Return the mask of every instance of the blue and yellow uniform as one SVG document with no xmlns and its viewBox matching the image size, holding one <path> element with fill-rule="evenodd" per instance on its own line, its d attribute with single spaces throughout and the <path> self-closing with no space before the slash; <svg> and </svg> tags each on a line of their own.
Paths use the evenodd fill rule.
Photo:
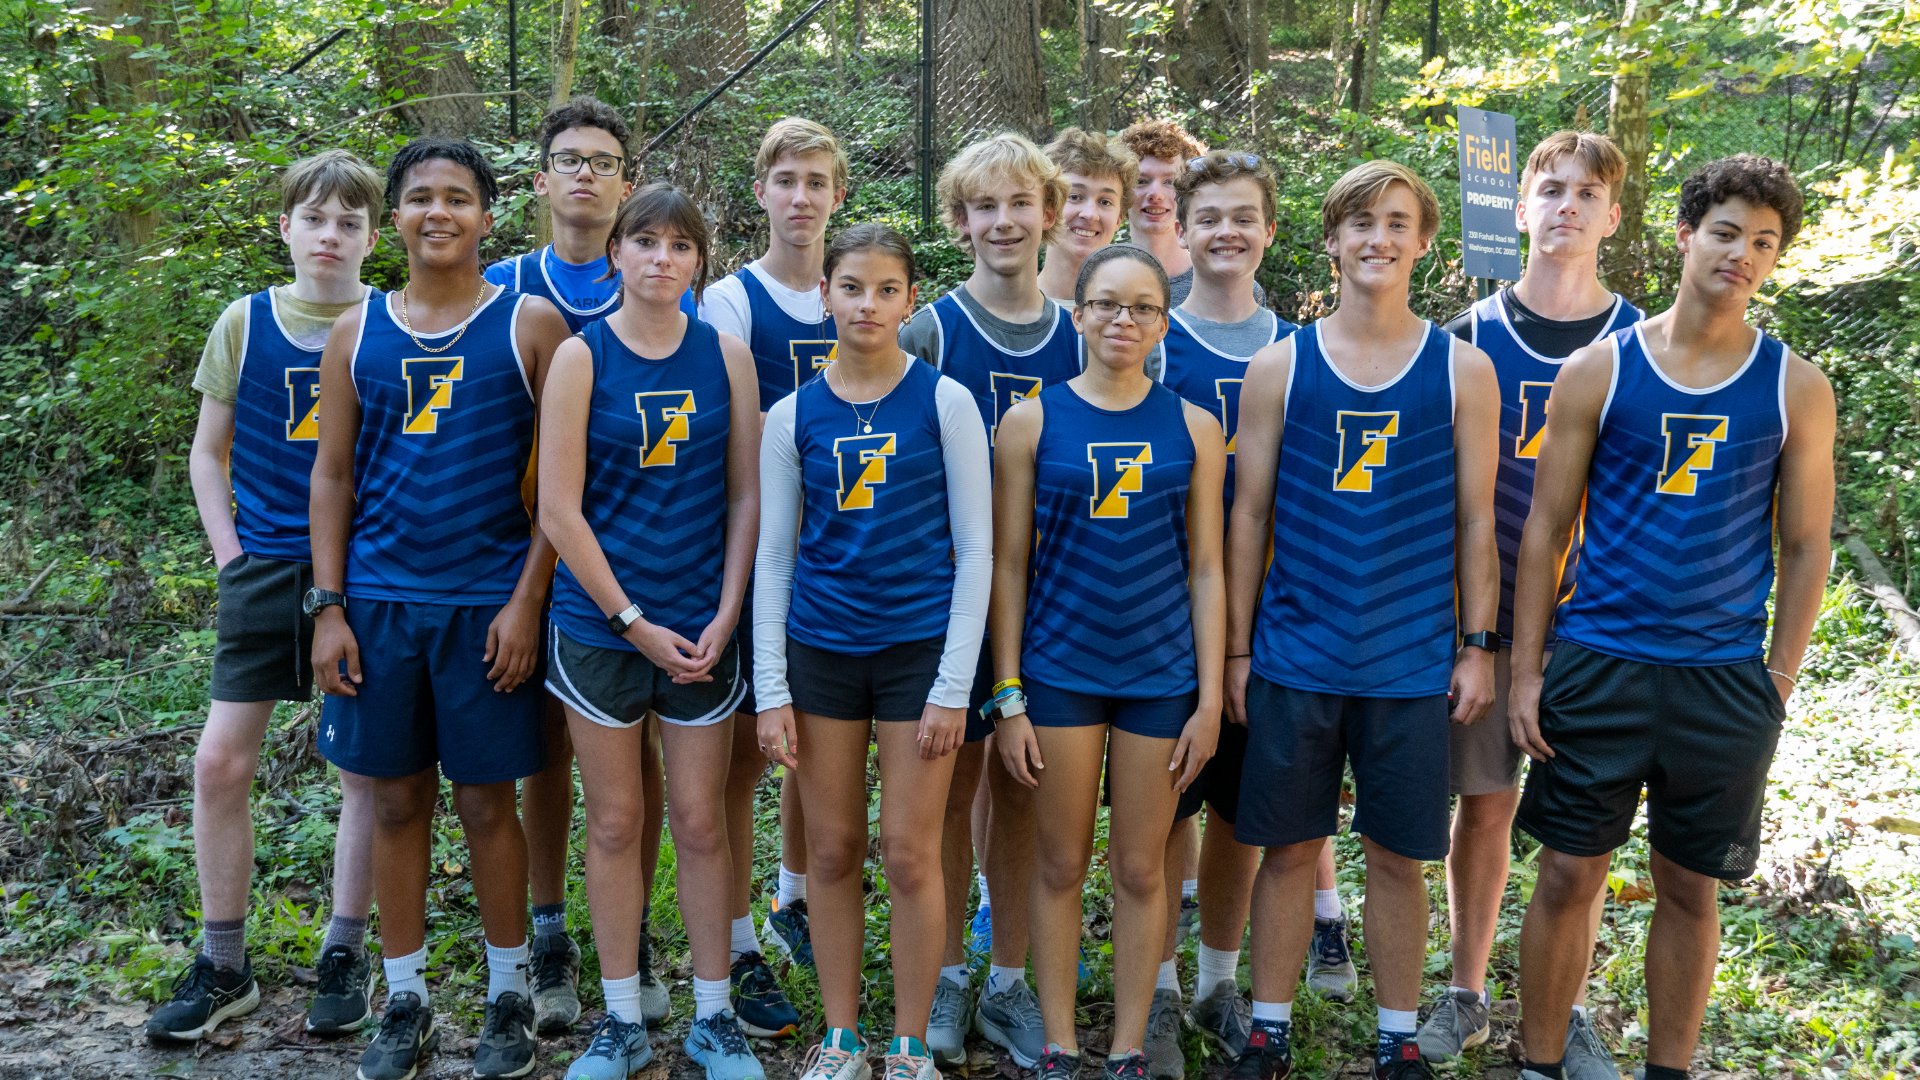
<svg viewBox="0 0 1920 1080">
<path fill-rule="evenodd" d="M 1666 858 L 1696 873 L 1734 881 L 1751 874 L 1756 863 L 1766 777 L 1786 711 L 1763 660 L 1774 569 L 1772 547 L 1781 450 L 1788 434 L 1786 388 L 1790 354 L 1780 342 L 1756 331 L 1753 350 L 1737 370 L 1713 387 L 1679 385 L 1660 368 L 1638 326 L 1613 334 L 1613 378 L 1599 421 L 1586 483 L 1579 580 L 1558 613 L 1558 644 L 1547 667 L 1540 700 L 1540 730 L 1556 755 L 1531 769 L 1516 823 L 1554 849 L 1581 856 L 1601 855 L 1626 842 L 1644 784 L 1651 845 Z"/>
<path fill-rule="evenodd" d="M 1088 403 L 1065 382 L 1042 390 L 1043 426 L 1034 451 L 1035 533 L 1020 666 L 1032 722 L 1041 725 L 1108 724 L 1144 737 L 1175 738 L 1191 715 L 1198 699 L 1188 567 L 1187 505 L 1196 453 L 1179 395 L 1156 383 L 1133 408 L 1111 412 Z"/>
<path fill-rule="evenodd" d="M 783 397 L 797 390 L 831 362 L 837 334 L 831 315 L 823 310 L 820 321 L 809 322 L 794 318 L 769 293 L 756 274 L 744 267 L 734 273 L 747 297 L 751 318 L 747 344 L 754 358 L 760 389 L 760 409 L 764 412 Z"/>
<path fill-rule="evenodd" d="M 946 294 L 930 305 L 937 319 L 940 335 L 938 370 L 964 387 L 974 398 L 991 441 L 1006 410 L 1019 401 L 1037 396 L 1046 386 L 1068 380 L 1079 373 L 1082 366 L 1080 338 L 1073 325 L 1069 309 L 1053 304 L 1054 328 L 1040 343 L 1022 352 L 1010 351 L 991 339 L 957 297 Z"/>
<path fill-rule="evenodd" d="M 328 697 L 320 738 L 320 751 L 342 769 L 372 776 L 409 776 L 438 762 L 450 780 L 484 784 L 526 776 L 540 768 L 537 690 L 498 694 L 485 676 L 487 627 L 513 594 L 528 553 L 533 525 L 521 486 L 532 464 L 536 412 L 531 375 L 517 345 L 515 330 L 527 298 L 502 289 L 484 303 L 460 332 L 409 335 L 391 312 L 391 296 L 368 302 L 350 363 L 362 417 L 354 451 L 356 504 L 346 554 L 347 619 L 358 640 L 365 678 L 355 697 Z"/>
<path fill-rule="evenodd" d="M 487 268 L 484 275 L 487 280 L 512 291 L 547 299 L 559 309 L 570 331 L 577 333 L 586 326 L 605 317 L 619 307 L 622 295 L 620 275 L 608 276 L 608 261 L 604 256 L 583 264 L 567 263 L 550 246 L 500 260 Z M 691 317 L 696 313 L 693 295 L 690 289 L 680 300 L 680 309 Z"/>
<path fill-rule="evenodd" d="M 1236 835 L 1246 844 L 1292 844 L 1331 834 L 1337 824 L 1341 765 L 1350 761 L 1357 785 L 1354 830 L 1409 858 L 1434 859 L 1445 855 L 1447 842 L 1447 696 L 1456 641 L 1455 594 L 1456 471 L 1455 467 L 1453 337 L 1434 324 L 1398 374 L 1377 386 L 1358 385 L 1334 366 L 1316 323 L 1293 335 L 1293 358 L 1275 480 L 1274 551 L 1255 619 L 1247 703 L 1250 733 Z"/>
<path fill-rule="evenodd" d="M 1177 309 L 1169 313 L 1168 332 L 1162 344 L 1164 358 L 1160 380 L 1188 402 L 1212 412 L 1221 423 L 1226 442 L 1226 474 L 1224 490 L 1224 511 L 1230 514 L 1234 496 L 1236 453 L 1235 436 L 1238 429 L 1240 391 L 1252 352 L 1242 357 L 1225 353 L 1206 342 Z M 1272 321 L 1272 331 L 1264 346 L 1292 334 L 1298 327 L 1270 312 L 1262 313 Z"/>
</svg>

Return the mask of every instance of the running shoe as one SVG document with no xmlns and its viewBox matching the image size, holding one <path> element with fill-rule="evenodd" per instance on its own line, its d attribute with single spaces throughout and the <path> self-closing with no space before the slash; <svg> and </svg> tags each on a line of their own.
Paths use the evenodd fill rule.
<svg viewBox="0 0 1920 1080">
<path fill-rule="evenodd" d="M 1193 896 L 1182 896 L 1179 907 L 1178 918 L 1178 933 L 1181 938 L 1192 938 L 1197 935 L 1199 927 L 1199 914 L 1200 908 L 1197 898 Z"/>
<path fill-rule="evenodd" d="M 523 1077 L 534 1071 L 537 1053 L 535 1013 L 532 1002 L 518 993 L 509 991 L 487 1004 L 484 1011 L 480 1035 L 474 1053 L 474 1076 L 483 1080 Z"/>
<path fill-rule="evenodd" d="M 1036 1080 L 1076 1080 L 1079 1070 L 1081 1059 L 1079 1054 L 1066 1052 L 1056 1046 L 1048 1045 L 1034 1068 Z"/>
<path fill-rule="evenodd" d="M 317 988 L 305 1021 L 305 1031 L 318 1035 L 339 1035 L 356 1031 L 372 1018 L 370 1001 L 374 988 L 373 970 L 365 952 L 346 945 L 336 945 L 323 951 L 316 969 Z"/>
<path fill-rule="evenodd" d="M 749 1035 L 765 1038 L 784 1037 L 798 1032 L 799 1014 L 785 996 L 773 972 L 759 951 L 745 952 L 733 962 L 730 972 L 732 1006 L 741 1029 Z"/>
<path fill-rule="evenodd" d="M 421 1060 L 435 1048 L 439 1036 L 431 1010 L 412 992 L 390 993 L 378 1032 L 363 1053 L 356 1074 L 358 1080 L 411 1080 L 416 1076 Z"/>
<path fill-rule="evenodd" d="M 829 1029 L 825 1038 L 810 1051 L 803 1064 L 799 1080 L 871 1080 L 871 1070 L 865 1055 L 865 1048 L 851 1029 Z"/>
<path fill-rule="evenodd" d="M 965 1040 L 971 1021 L 972 1001 L 968 987 L 954 983 L 943 977 L 937 982 L 930 1012 L 926 1042 L 937 1063 L 949 1066 L 964 1064 L 966 1059 Z"/>
<path fill-rule="evenodd" d="M 637 971 L 639 982 L 639 1009 L 641 1020 L 647 1024 L 658 1024 L 666 1019 L 670 1013 L 671 1007 L 668 989 L 654 973 L 652 963 L 651 937 L 644 928 L 639 941 Z"/>
<path fill-rule="evenodd" d="M 1563 1066 L 1565 1080 L 1618 1080 L 1619 1073 L 1613 1059 L 1591 1024 L 1587 1016 L 1577 1011 L 1571 1015 L 1566 1039 Z"/>
<path fill-rule="evenodd" d="M 1290 1025 L 1261 1023 L 1254 1026 L 1249 1033 L 1246 1045 L 1224 1075 L 1227 1080 L 1281 1080 L 1291 1074 Z"/>
<path fill-rule="evenodd" d="M 1153 1080 L 1181 1080 L 1185 1073 L 1184 1055 L 1180 1043 L 1183 1009 L 1179 991 L 1157 988 L 1154 993 L 1146 1030 L 1145 1063 L 1146 1075 Z"/>
<path fill-rule="evenodd" d="M 804 967 L 814 967 L 814 962 L 808 917 L 807 901 L 801 897 L 783 906 L 775 900 L 763 924 L 763 930 L 786 960 Z"/>
<path fill-rule="evenodd" d="M 1217 984 L 1209 994 L 1197 1000 L 1188 1008 L 1188 1018 L 1196 1027 L 1230 1057 L 1237 1058 L 1246 1050 L 1251 1029 L 1251 1004 L 1232 981 L 1224 981 Z"/>
<path fill-rule="evenodd" d="M 765 1073 L 740 1029 L 737 1019 L 731 1011 L 723 1011 L 693 1023 L 683 1046 L 689 1058 L 704 1069 L 707 1080 L 765 1080 Z"/>
<path fill-rule="evenodd" d="M 999 994 L 983 992 L 975 1017 L 975 1026 L 979 1033 L 990 1042 L 1004 1049 L 1021 1068 L 1034 1068 L 1047 1051 L 1044 1025 L 1038 1003 L 1032 991 L 1022 978 Z"/>
<path fill-rule="evenodd" d="M 932 1054 L 924 1043 L 911 1037 L 899 1036 L 893 1040 L 884 1059 L 883 1080 L 940 1080 L 940 1076 Z"/>
<path fill-rule="evenodd" d="M 653 1055 L 644 1023 L 625 1023 L 609 1012 L 594 1031 L 587 1051 L 569 1065 L 565 1080 L 626 1080 L 651 1062 Z"/>
<path fill-rule="evenodd" d="M 1102 1080 L 1148 1080 L 1149 1076 L 1148 1058 L 1145 1054 L 1136 1050 L 1120 1058 L 1108 1057 L 1103 1068 Z"/>
<path fill-rule="evenodd" d="M 1416 1033 L 1416 1043 L 1421 1056 L 1431 1062 L 1443 1062 L 1459 1056 L 1466 1050 L 1484 1044 L 1490 1035 L 1490 1010 L 1476 991 L 1448 986 Z"/>
<path fill-rule="evenodd" d="M 197 954 L 192 963 L 174 982 L 170 1000 L 155 1010 L 146 1023 L 145 1032 L 149 1040 L 157 1043 L 197 1041 L 227 1019 L 252 1012 L 260 1003 L 259 989 L 248 959 L 238 973 L 220 969 L 204 954 Z"/>
<path fill-rule="evenodd" d="M 1373 1073 L 1374 1080 L 1432 1080 L 1433 1075 L 1414 1040 L 1408 1039 L 1400 1044 L 1389 1061 L 1383 1064 L 1376 1061 Z"/>
<path fill-rule="evenodd" d="M 1344 1003 L 1353 1001 L 1357 987 L 1357 974 L 1348 944 L 1348 924 L 1345 916 L 1332 919 L 1315 918 L 1313 937 L 1308 957 L 1307 980 L 1309 988 L 1328 1000 Z"/>
<path fill-rule="evenodd" d="M 537 1032 L 544 1034 L 557 1034 L 565 1031 L 577 1021 L 581 1012 L 578 988 L 581 952 L 576 943 L 564 932 L 534 936 L 529 963 L 529 976 Z"/>
</svg>

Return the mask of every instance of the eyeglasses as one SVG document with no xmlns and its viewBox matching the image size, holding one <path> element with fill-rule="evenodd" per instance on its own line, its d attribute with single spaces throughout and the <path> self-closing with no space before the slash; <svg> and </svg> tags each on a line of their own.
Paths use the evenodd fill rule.
<svg viewBox="0 0 1920 1080">
<path fill-rule="evenodd" d="M 1086 301 L 1081 305 L 1082 309 L 1090 309 L 1097 320 L 1104 322 L 1116 321 L 1122 312 L 1126 312 L 1135 324 L 1142 327 L 1150 327 L 1156 325 L 1165 317 L 1167 309 L 1158 305 L 1139 303 L 1129 305 L 1102 298 Z"/>
<path fill-rule="evenodd" d="M 1250 170 L 1257 169 L 1262 160 L 1258 154 L 1249 153 L 1219 152 L 1217 158 L 1227 164 Z M 1202 171 L 1206 166 L 1210 158 L 1217 155 L 1203 155 L 1189 159 L 1187 164 L 1190 171 Z"/>
<path fill-rule="evenodd" d="M 557 152 L 548 154 L 546 159 L 547 167 L 554 172 L 567 175 L 577 174 L 584 164 L 594 175 L 608 177 L 618 175 L 623 170 L 626 159 L 622 156 L 601 154 L 585 157 L 574 153 Z"/>
</svg>

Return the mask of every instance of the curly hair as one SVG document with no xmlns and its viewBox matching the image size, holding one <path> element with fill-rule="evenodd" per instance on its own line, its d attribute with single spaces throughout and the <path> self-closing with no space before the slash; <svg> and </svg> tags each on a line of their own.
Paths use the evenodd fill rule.
<svg viewBox="0 0 1920 1080">
<path fill-rule="evenodd" d="M 397 206 L 408 171 L 429 160 L 442 159 L 467 168 L 472 174 L 479 190 L 482 209 L 488 209 L 498 196 L 498 182 L 494 168 L 477 147 L 465 140 L 423 136 L 410 141 L 395 154 L 386 171 L 385 203 L 390 207 Z"/>
<path fill-rule="evenodd" d="M 541 118 L 537 130 L 540 167 L 544 167 L 553 142 L 562 132 L 577 128 L 593 128 L 605 131 L 626 150 L 631 136 L 631 129 L 623 117 L 611 107 L 593 97 L 581 95 L 551 110 Z M 630 159 L 623 166 L 625 177 L 632 178 L 633 164 Z"/>
<path fill-rule="evenodd" d="M 1064 172 L 1091 178 L 1114 176 L 1118 178 L 1118 187 L 1123 197 L 1132 189 L 1138 174 L 1138 158 L 1117 137 L 1076 127 L 1071 127 L 1061 131 L 1044 149 L 1044 153 Z"/>
<path fill-rule="evenodd" d="M 1153 157 L 1179 165 L 1194 157 L 1204 155 L 1208 148 L 1176 122 L 1162 119 L 1138 121 L 1125 129 L 1118 136 L 1121 142 L 1139 158 Z"/>
<path fill-rule="evenodd" d="M 1762 156 L 1744 153 L 1711 161 L 1689 176 L 1682 184 L 1678 208 L 1678 220 L 1692 228 L 1698 228 L 1710 208 L 1735 197 L 1754 205 L 1772 208 L 1780 216 L 1782 232 L 1780 246 L 1783 251 L 1795 238 L 1802 225 L 1804 200 L 1791 173 L 1782 162 Z"/>
</svg>

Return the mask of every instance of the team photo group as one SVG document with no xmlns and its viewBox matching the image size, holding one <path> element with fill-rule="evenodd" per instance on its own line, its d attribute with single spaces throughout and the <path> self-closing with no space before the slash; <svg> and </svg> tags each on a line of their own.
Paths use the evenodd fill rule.
<svg viewBox="0 0 1920 1080">
<path fill-rule="evenodd" d="M 1561 130 L 1518 159 L 1522 277 L 1462 311 L 1414 311 L 1411 285 L 1444 222 L 1433 188 L 1404 163 L 1363 161 L 1323 193 L 1318 241 L 1336 277 L 1327 315 L 1296 327 L 1255 279 L 1276 232 L 1278 160 L 1202 144 L 1174 122 L 978 139 L 940 171 L 936 206 L 972 272 L 943 296 L 926 296 L 910 240 L 884 223 L 842 220 L 849 161 L 833 131 L 793 116 L 768 128 L 751 167 L 765 253 L 716 280 L 713 229 L 687 192 L 637 177 L 620 113 L 581 97 L 541 119 L 533 189 L 553 242 L 505 259 L 487 244 L 500 184 L 489 158 L 464 140 L 416 138 L 380 168 L 330 149 L 284 171 L 279 224 L 293 278 L 232 302 L 213 326 L 192 385 L 202 400 L 190 461 L 196 501 L 219 570 L 217 647 L 192 796 L 202 940 L 145 1032 L 156 1043 L 193 1042 L 262 1002 L 245 939 L 255 855 L 250 792 L 276 703 L 323 697 L 316 738 L 342 785 L 328 915 L 305 1030 L 364 1039 L 360 1080 L 408 1080 L 439 1045 L 428 897 L 444 776 L 485 941 L 485 1001 L 472 1075 L 623 1080 L 652 1063 L 662 1033 L 710 1080 L 933 1080 L 987 1048 L 1039 1079 L 1169 1080 L 1189 1074 L 1182 1033 L 1206 1035 L 1208 1075 L 1273 1080 L 1294 1070 L 1296 996 L 1354 1002 L 1364 970 L 1378 1014 L 1375 1044 L 1315 1048 L 1407 1080 L 1486 1042 L 1496 1026 L 1487 983 L 1516 827 L 1540 845 L 1520 938 L 1518 1038 L 1525 1080 L 1680 1080 L 1693 1060 L 1719 949 L 1719 888 L 1755 872 L 1767 775 L 1828 573 L 1836 402 L 1823 373 L 1747 321 L 1749 304 L 1802 224 L 1802 197 L 1785 165 L 1747 154 L 1705 163 L 1680 188 L 1675 293 L 1650 317 L 1601 282 L 1599 248 L 1618 226 L 1627 159 L 1604 135 Z M 1584 1005 L 1611 857 L 1635 829 L 1643 798 L 1656 907 L 1645 949 L 1644 1044 L 1617 1058 Z M 1111 881 L 1111 1000 L 1085 1056 L 1085 901 L 1096 861 Z M 650 926 L 665 829 L 692 1013 L 675 1013 Z M 778 887 L 762 898 L 754 862 L 756 790 L 779 787 Z M 862 1016 L 870 904 L 893 999 L 890 1031 Z M 1343 801 L 1365 872 L 1352 932 L 1334 872 Z M 1429 863 L 1444 862 L 1448 957 L 1429 958 Z M 406 275 L 386 292 L 361 280 L 370 252 L 398 241 Z M 763 1068 L 752 1039 L 804 1039 L 804 1063 Z M 587 911 L 568 912 L 568 853 L 583 844 Z M 567 1061 L 539 1045 L 591 1021 L 591 1040 Z M 794 975 L 817 976 L 818 1015 L 795 1008 Z M 599 995 L 581 989 L 582 952 L 598 957 Z M 1185 979 L 1175 951 L 1197 936 Z"/>
</svg>

